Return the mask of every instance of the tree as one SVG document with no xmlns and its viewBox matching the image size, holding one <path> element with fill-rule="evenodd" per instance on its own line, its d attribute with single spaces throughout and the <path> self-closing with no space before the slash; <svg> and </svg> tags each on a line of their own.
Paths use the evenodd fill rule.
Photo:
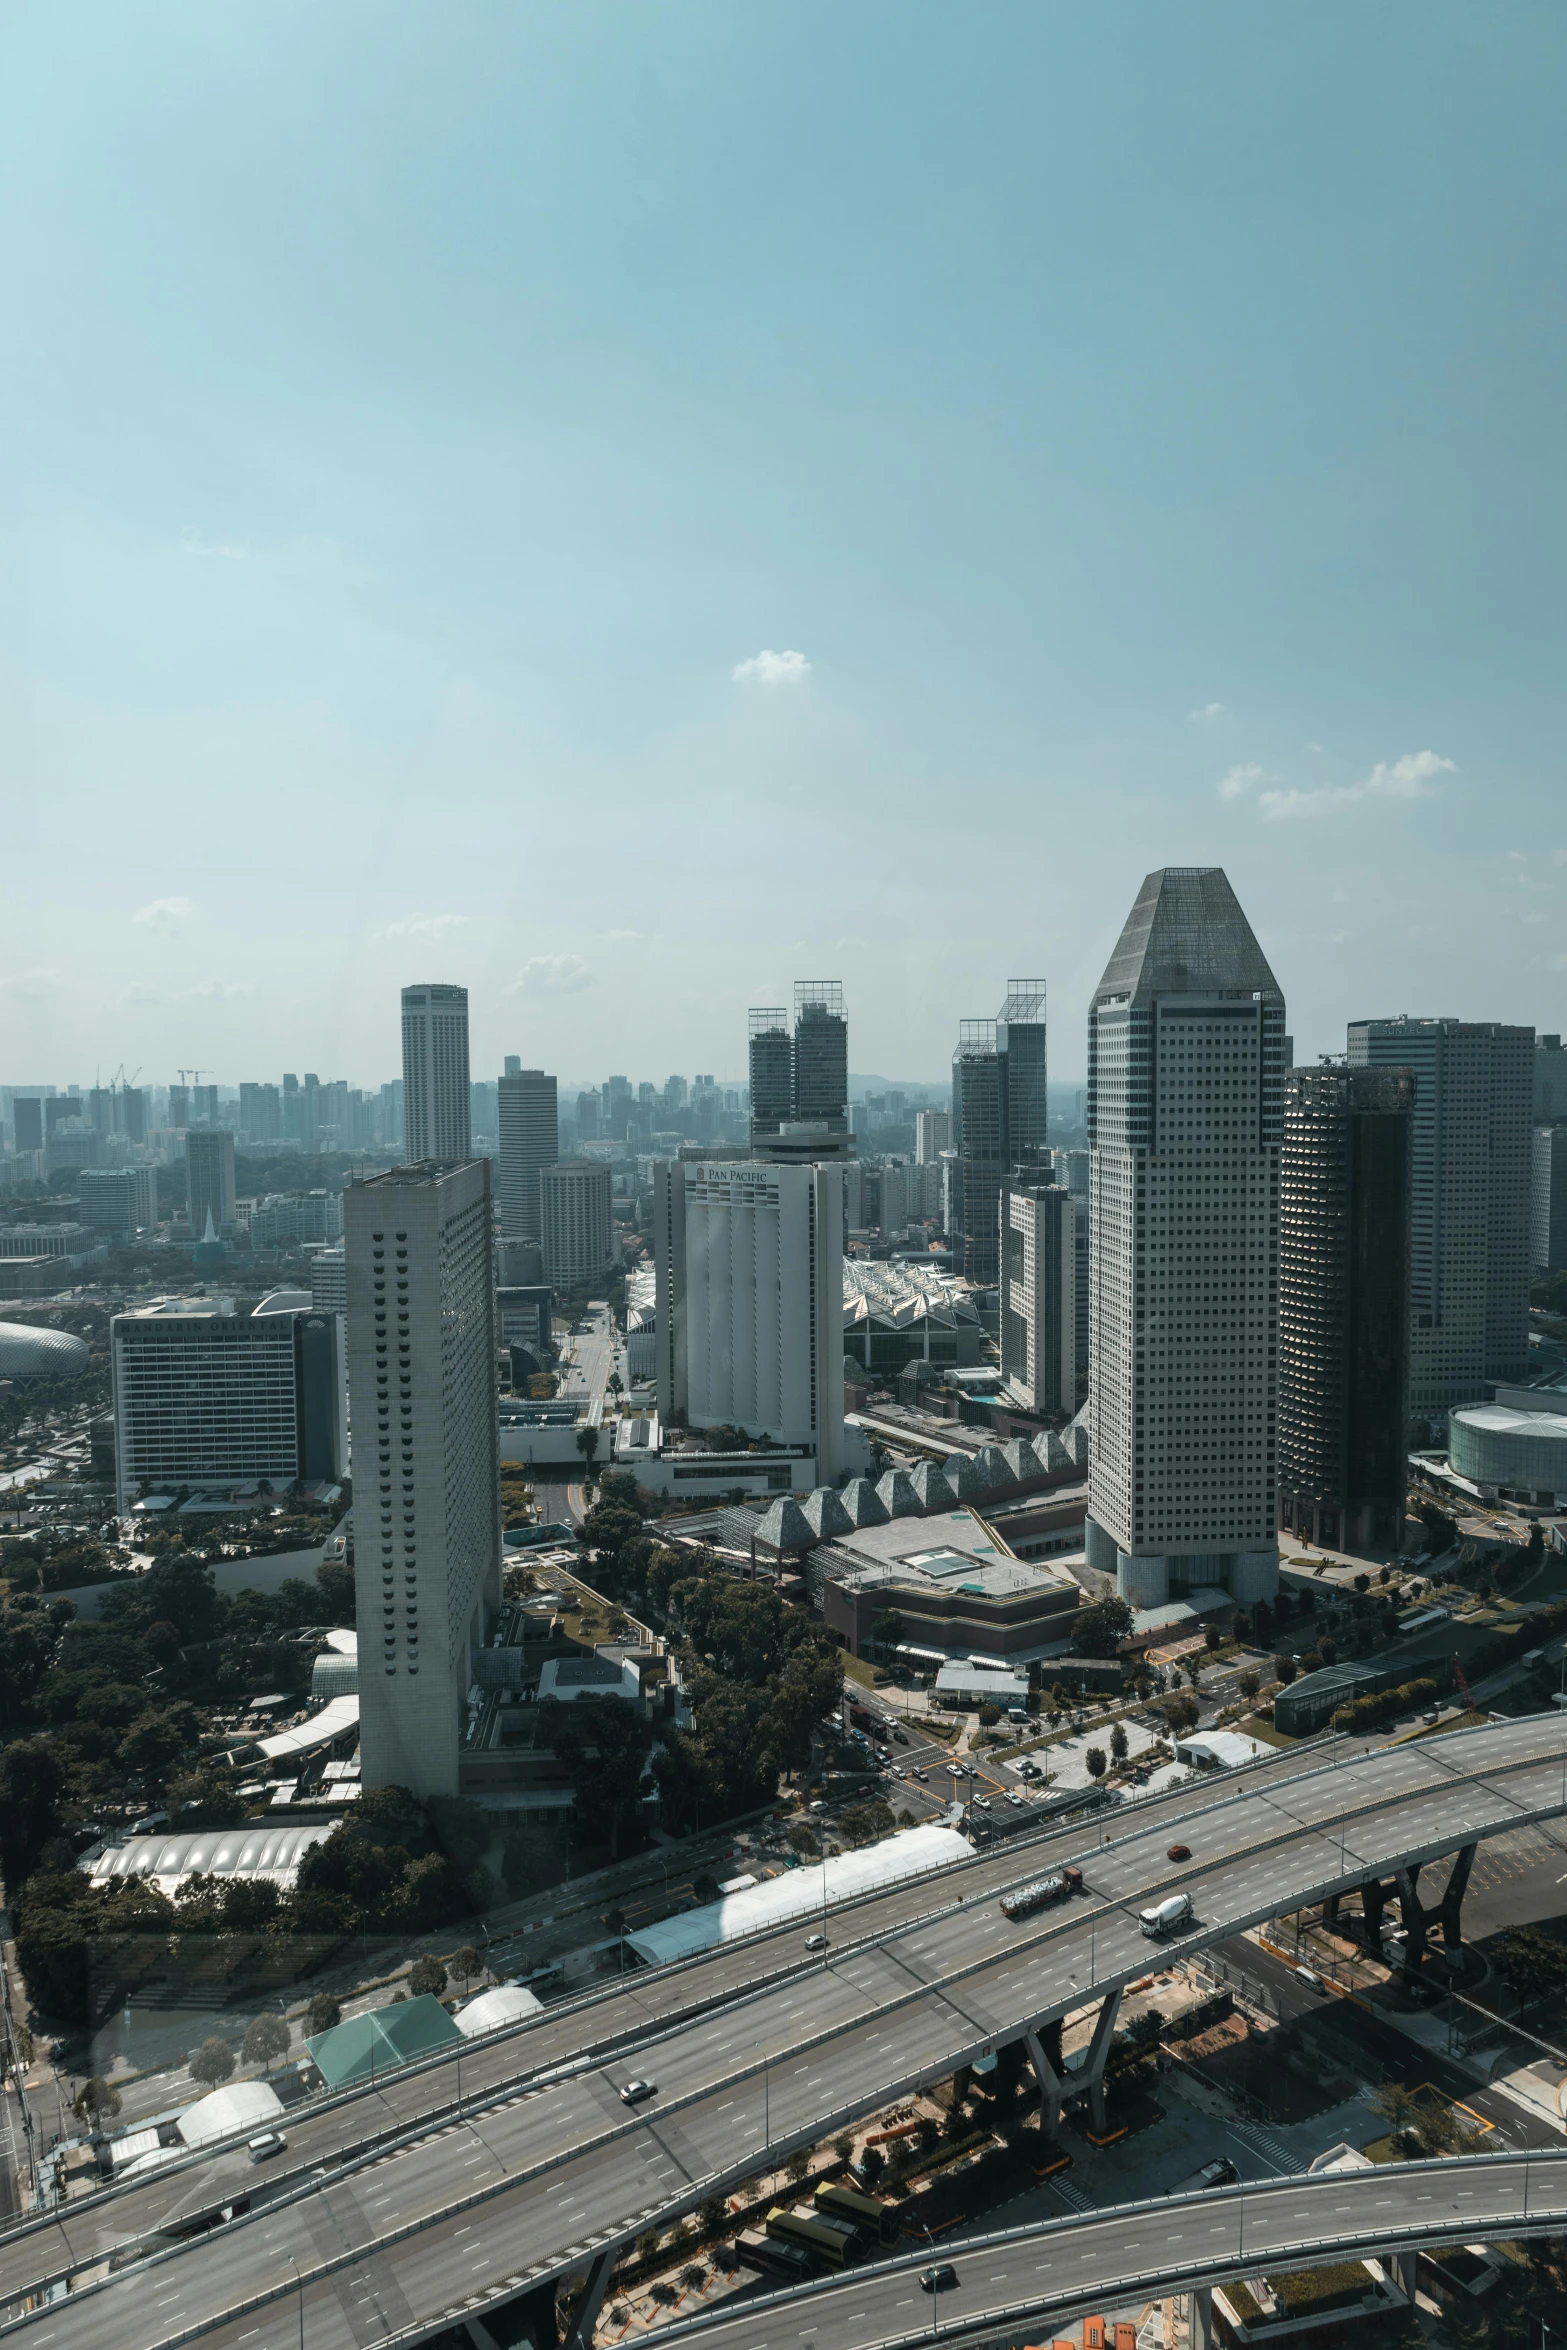
<svg viewBox="0 0 1567 2350">
<path fill-rule="evenodd" d="M 88 2129 L 95 2133 L 101 2130 L 104 2122 L 117 2116 L 121 2109 L 121 2099 L 117 2090 L 100 2075 L 87 2079 L 73 2101 L 73 2109 Z"/>
<path fill-rule="evenodd" d="M 1096 1780 L 1104 1776 L 1107 1766 L 1106 1756 L 1103 1749 L 1094 1746 L 1087 1749 L 1085 1757 L 1085 1765 L 1091 1777 Z"/>
<path fill-rule="evenodd" d="M 1118 1595 L 1113 1594 L 1077 1611 L 1072 1621 L 1070 1639 L 1074 1654 L 1087 1657 L 1114 1657 L 1132 1628 L 1133 1612 L 1128 1603 Z"/>
<path fill-rule="evenodd" d="M 585 1479 L 591 1481 L 592 1468 L 596 1465 L 600 1429 L 587 1424 L 576 1432 L 575 1445 L 583 1459 Z"/>
<path fill-rule="evenodd" d="M 1418 2099 L 1402 2081 L 1390 2080 L 1379 2087 L 1373 2094 L 1371 2101 L 1376 2109 L 1389 2123 L 1391 2133 L 1396 2140 L 1405 2141 L 1413 2136 L 1419 2109 Z"/>
<path fill-rule="evenodd" d="M 1567 1945 L 1532 1925 L 1513 1929 L 1502 1937 L 1492 1953 L 1493 1961 L 1516 1995 L 1525 2005 L 1567 1988 Z"/>
<path fill-rule="evenodd" d="M 306 2011 L 306 2020 L 309 2036 L 316 2036 L 336 2028 L 343 2018 L 340 2001 L 329 1992 L 319 1992 L 311 1998 Z"/>
<path fill-rule="evenodd" d="M 788 2159 L 786 2166 L 787 2175 L 796 2183 L 803 2181 L 810 2171 L 810 2151 L 805 2149 L 797 2149 Z"/>
<path fill-rule="evenodd" d="M 485 1963 L 478 1949 L 471 1944 L 462 1946 L 450 1957 L 450 1971 L 461 1980 L 465 1989 L 470 1981 L 485 1972 Z M 624 1932 L 624 1921 L 623 1916 L 621 1924 L 611 1930 L 618 1932 Z"/>
<path fill-rule="evenodd" d="M 260 2064 L 267 2069 L 288 2052 L 291 2036 L 287 2020 L 264 2010 L 252 2020 L 244 2036 L 241 2053 L 245 2063 Z"/>
<path fill-rule="evenodd" d="M 1255 1699 L 1259 1692 L 1261 1684 L 1259 1672 L 1249 1667 L 1239 1676 L 1239 1685 L 1242 1695 L 1249 1700 Z"/>
<path fill-rule="evenodd" d="M 1336 1640 L 1330 1635 L 1324 1634 L 1319 1639 L 1317 1652 L 1323 1666 L 1333 1666 L 1338 1660 L 1338 1649 Z"/>
<path fill-rule="evenodd" d="M 235 2059 L 232 2051 L 223 2039 L 213 2036 L 204 2041 L 189 2062 L 188 2071 L 194 2080 L 212 2089 L 220 2086 L 232 2076 L 235 2068 Z"/>
<path fill-rule="evenodd" d="M 1113 1726 L 1111 1733 L 1110 1750 L 1112 1757 L 1116 1763 L 1124 1763 L 1128 1757 L 1129 1743 L 1127 1731 L 1122 1723 L 1118 1722 Z"/>
<path fill-rule="evenodd" d="M 992 1702 L 981 1703 L 978 1712 L 978 1721 L 982 1727 L 992 1727 L 1000 1722 L 1002 1718 L 1001 1709 Z"/>
<path fill-rule="evenodd" d="M 1276 1679 L 1286 1687 L 1297 1677 L 1298 1667 L 1294 1657 L 1280 1652 L 1273 1658 L 1273 1668 Z"/>
<path fill-rule="evenodd" d="M 409 1972 L 408 1985 L 410 1995 L 414 1997 L 429 1995 L 439 1997 L 447 1987 L 447 1970 L 440 1960 L 432 1955 L 424 1955 L 414 1962 Z"/>
<path fill-rule="evenodd" d="M 1222 1635 L 1217 1624 L 1211 1621 L 1204 1627 L 1204 1641 L 1206 1649 L 1210 1652 L 1217 1651 L 1221 1644 Z"/>
</svg>

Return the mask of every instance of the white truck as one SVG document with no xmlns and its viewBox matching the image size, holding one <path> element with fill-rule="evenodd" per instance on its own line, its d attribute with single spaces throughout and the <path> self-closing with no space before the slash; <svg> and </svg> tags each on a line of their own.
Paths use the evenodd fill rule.
<svg viewBox="0 0 1567 2350">
<path fill-rule="evenodd" d="M 1167 1898 L 1155 1906 L 1141 1911 L 1139 1922 L 1142 1933 L 1150 1938 L 1161 1939 L 1190 1921 L 1194 1915 L 1190 1894 L 1178 1893 Z"/>
</svg>

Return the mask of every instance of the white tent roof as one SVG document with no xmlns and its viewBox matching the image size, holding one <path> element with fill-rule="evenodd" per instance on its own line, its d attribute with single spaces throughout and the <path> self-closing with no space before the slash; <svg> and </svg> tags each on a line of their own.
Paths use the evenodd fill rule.
<svg viewBox="0 0 1567 2350">
<path fill-rule="evenodd" d="M 486 1989 L 458 2010 L 455 2019 L 459 2028 L 466 2036 L 476 2037 L 543 2011 L 541 2001 L 524 1987 L 514 1983 L 506 1983 Z"/>
<path fill-rule="evenodd" d="M 217 2140 L 270 2127 L 280 2118 L 285 2110 L 275 2090 L 263 2080 L 244 2080 L 229 2083 L 188 2107 L 175 2122 L 181 2139 L 187 2147 L 197 2147 Z"/>
<path fill-rule="evenodd" d="M 261 1752 L 270 1762 L 291 1759 L 312 1752 L 357 1728 L 359 1720 L 359 1698 L 355 1695 L 333 1698 L 317 1713 L 292 1728 L 257 1742 Z"/>
<path fill-rule="evenodd" d="M 709 1904 L 656 1923 L 625 1937 L 631 1947 L 648 1965 L 667 1963 L 793 1920 L 820 1920 L 824 1910 L 912 1876 L 949 1866 L 972 1855 L 968 1839 L 950 1829 L 927 1825 L 904 1832 L 854 1852 L 785 1873 Z"/>
<path fill-rule="evenodd" d="M 172 1894 L 183 1877 L 202 1872 L 224 1878 L 265 1879 L 285 1888 L 291 1886 L 304 1852 L 330 1835 L 330 1828 L 320 1823 L 277 1824 L 249 1820 L 237 1826 L 218 1830 L 136 1836 L 102 1848 L 79 1864 L 97 1886 L 128 1878 L 150 1879 Z"/>
</svg>

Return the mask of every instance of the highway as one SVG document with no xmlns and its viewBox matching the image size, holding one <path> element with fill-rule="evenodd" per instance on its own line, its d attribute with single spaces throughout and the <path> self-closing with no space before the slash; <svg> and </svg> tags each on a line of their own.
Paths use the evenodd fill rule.
<svg viewBox="0 0 1567 2350">
<path fill-rule="evenodd" d="M 875 2350 L 961 2341 L 1024 2333 L 1045 2340 L 1080 2315 L 1267 2269 L 1332 2262 L 1367 2250 L 1379 2258 L 1421 2247 L 1558 2231 L 1567 2215 L 1567 2153 L 1487 2156 L 1380 2167 L 1373 2173 L 1327 2173 L 1124 2206 L 968 2242 L 952 2256 L 957 2285 L 934 2297 L 918 2285 L 930 2252 L 849 2272 L 831 2283 L 765 2296 L 660 2330 L 674 2350 Z"/>
<path fill-rule="evenodd" d="M 1021 1850 L 1015 1845 L 839 1918 L 829 1959 L 768 1980 L 757 1944 L 654 1977 L 464 2059 L 466 2113 L 324 2177 L 331 2153 L 311 2133 L 347 2134 L 343 2109 L 290 2127 L 290 2159 L 313 2164 L 289 2199 L 42 2310 L 19 2330 L 60 2350 L 95 2350 L 104 2328 L 139 2344 L 281 2340 L 276 2299 L 297 2267 L 312 2350 L 355 2350 L 581 2266 L 598 2246 L 617 2244 L 793 2149 L 1144 1972 L 1153 1954 L 1136 1913 L 1177 1885 L 1193 1895 L 1197 1922 L 1159 1947 L 1166 1957 L 1187 1953 L 1311 1897 L 1567 1809 L 1567 1748 L 1561 1723 L 1539 1717 L 1291 1772 L 1264 1770 L 1109 1816 L 1103 1846 L 1082 1825 Z M 1044 1850 L 1071 1851 L 1085 1871 L 1086 1894 L 1021 1923 L 1001 1917 L 995 1887 L 1033 1872 Z M 54 2225 L 77 2267 L 135 2207 L 148 2191 L 103 2199 Z M 45 2229 L 0 2242 L 6 2296 L 63 2264 Z M 258 2175 L 233 2154 L 199 2168 L 207 2191 L 249 2191 Z M 598 2054 L 641 1997 L 647 2033 L 632 2061 Z M 387 2105 L 430 2098 L 437 2067 L 380 2088 Z M 584 2053 L 571 2071 L 541 2080 L 536 2070 L 565 2035 Z M 633 2071 L 658 2084 L 654 2100 L 628 2111 L 616 2092 Z M 517 2076 L 527 2062 L 535 2083 L 482 2102 L 485 2074 Z M 1193 1859 L 1173 1864 L 1165 1853 L 1177 1815 Z M 689 2003 L 707 1984 L 727 2003 L 692 2018 Z M 364 2136 L 363 2100 L 348 2109 Z M 773 1955 L 798 1955 L 782 1935 Z"/>
</svg>

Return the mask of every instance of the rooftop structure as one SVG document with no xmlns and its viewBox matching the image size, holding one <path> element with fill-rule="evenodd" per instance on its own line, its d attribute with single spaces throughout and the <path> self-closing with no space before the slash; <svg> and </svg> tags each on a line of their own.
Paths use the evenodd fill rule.
<svg viewBox="0 0 1567 2350">
<path fill-rule="evenodd" d="M 1082 1598 L 1081 1587 L 1068 1573 L 1050 1564 L 1020 1560 L 978 1512 L 960 1508 L 922 1517 L 904 1516 L 837 1537 L 811 1552 L 808 1578 L 820 1601 L 824 1624 L 856 1655 L 868 1656 L 898 1642 L 911 1642 L 947 1656 L 989 1655 L 998 1659 L 1029 1658 L 1060 1650 Z M 890 1637 L 885 1619 L 898 1619 Z"/>
<path fill-rule="evenodd" d="M 1462 1407 L 1449 1414 L 1449 1462 L 1459 1475 L 1470 1480 L 1487 1499 L 1504 1499 L 1552 1509 L 1567 1502 L 1567 1415 L 1549 1410 L 1524 1411 L 1495 1403 Z"/>
<path fill-rule="evenodd" d="M 980 1360 L 985 1332 L 968 1286 L 957 1278 L 922 1264 L 881 1262 L 861 1258 L 843 1259 L 843 1350 L 870 1371 L 889 1376 L 913 1358 L 945 1365 L 974 1365 Z"/>
<path fill-rule="evenodd" d="M 222 1830 L 140 1835 L 90 1849 L 77 1864 L 96 1886 L 105 1886 L 128 1880 L 148 1881 L 172 1897 L 186 1878 L 200 1873 L 226 1880 L 268 1882 L 285 1891 L 292 1887 L 302 1855 L 333 1832 L 327 1824 L 277 1826 L 248 1823 Z"/>
<path fill-rule="evenodd" d="M 78 1377 L 87 1367 L 90 1351 L 85 1341 L 65 1331 L 6 1322 L 0 1324 L 0 1379 L 48 1382 Z"/>
</svg>

